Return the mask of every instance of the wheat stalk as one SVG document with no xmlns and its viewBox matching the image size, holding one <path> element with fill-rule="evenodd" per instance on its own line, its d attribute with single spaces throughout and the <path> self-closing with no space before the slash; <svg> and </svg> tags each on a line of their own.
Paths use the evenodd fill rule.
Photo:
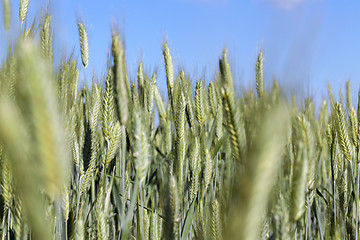
<svg viewBox="0 0 360 240">
<path fill-rule="evenodd" d="M 164 225 L 165 223 L 164 229 L 165 227 L 165 236 L 163 236 L 167 239 L 176 239 L 178 238 L 179 224 L 179 218 L 180 205 L 176 180 L 174 176 L 171 176 L 169 180 L 169 195 L 168 195 L 166 207 L 165 212 L 166 215 Z"/>
</svg>

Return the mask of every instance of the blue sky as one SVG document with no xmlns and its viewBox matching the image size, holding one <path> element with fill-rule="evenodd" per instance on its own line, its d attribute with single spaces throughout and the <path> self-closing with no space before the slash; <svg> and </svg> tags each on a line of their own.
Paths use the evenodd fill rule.
<svg viewBox="0 0 360 240">
<path fill-rule="evenodd" d="M 88 33 L 89 45 L 89 66 L 86 71 L 88 76 L 94 72 L 98 78 L 102 78 L 106 72 L 106 63 L 111 41 L 111 24 L 117 23 L 124 34 L 128 66 L 131 78 L 135 78 L 137 65 L 142 59 L 148 75 L 156 70 L 159 76 L 158 85 L 165 85 L 164 66 L 162 56 L 162 43 L 167 39 L 173 56 L 175 70 L 184 69 L 192 76 L 194 81 L 201 77 L 205 77 L 207 81 L 212 80 L 213 74 L 218 68 L 218 60 L 224 47 L 228 47 L 229 57 L 237 87 L 254 87 L 256 57 L 261 48 L 264 52 L 264 63 L 265 85 L 269 88 L 275 76 L 287 92 L 295 92 L 301 95 L 315 95 L 322 98 L 327 96 L 326 86 L 329 82 L 336 93 L 341 86 L 345 90 L 345 81 L 351 80 L 354 96 L 359 88 L 360 67 L 360 2 L 353 0 L 252 0 L 247 1 L 229 0 L 108 0 L 101 1 L 89 0 L 59 0 L 50 2 L 55 37 L 55 58 L 60 58 L 63 53 L 75 50 L 75 56 L 80 60 L 79 42 L 76 21 L 77 17 L 83 19 Z M 19 28 L 18 11 L 19 1 L 11 0 L 12 14 L 11 33 L 5 34 L 1 17 L 0 38 L 7 36 L 9 40 Z M 30 0 L 28 22 L 43 12 L 47 1 L 39 0 Z M 0 56 L 3 61 L 6 41 L 0 40 Z"/>
</svg>

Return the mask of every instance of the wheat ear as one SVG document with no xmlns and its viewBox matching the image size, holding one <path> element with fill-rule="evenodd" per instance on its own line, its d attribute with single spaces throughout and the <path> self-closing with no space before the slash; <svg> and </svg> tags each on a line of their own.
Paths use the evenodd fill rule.
<svg viewBox="0 0 360 240">
<path fill-rule="evenodd" d="M 347 111 L 349 114 L 352 108 L 352 104 L 351 91 L 350 81 L 347 81 L 346 84 L 346 103 Z"/>
<path fill-rule="evenodd" d="M 161 118 L 165 119 L 167 115 L 165 107 L 165 104 L 163 99 L 159 92 L 159 91 L 156 85 L 154 87 L 154 92 L 155 102 L 160 118 Z"/>
<path fill-rule="evenodd" d="M 102 116 L 103 130 L 104 136 L 106 141 L 109 141 L 109 137 L 111 133 L 111 129 L 113 124 L 113 122 L 115 119 L 115 110 L 113 92 L 114 92 L 113 83 L 113 78 L 111 73 L 111 69 L 109 69 L 108 76 L 107 74 L 105 85 L 105 91 L 103 99 L 103 107 Z"/>
<path fill-rule="evenodd" d="M 174 86 L 174 79 L 173 66 L 172 59 L 169 48 L 167 43 L 165 43 L 164 46 L 163 53 L 165 65 L 166 74 L 168 91 L 170 97 L 172 90 Z"/>
<path fill-rule="evenodd" d="M 140 183 L 144 182 L 147 175 L 149 165 L 150 165 L 149 145 L 148 138 L 148 134 L 147 130 L 145 126 L 143 115 L 140 114 L 140 110 L 135 110 L 134 113 L 132 127 L 133 125 L 133 135 L 134 139 L 133 152 L 135 164 L 136 173 L 136 177 L 139 179 Z"/>
<path fill-rule="evenodd" d="M 216 198 L 215 200 L 212 201 L 211 208 L 211 239 L 214 240 L 221 240 L 222 238 L 222 230 L 220 216 L 220 208 L 219 203 Z"/>
<path fill-rule="evenodd" d="M 227 57 L 226 50 L 223 51 L 223 57 L 220 61 L 220 71 L 222 80 L 224 85 L 222 89 L 222 93 L 224 105 L 224 108 L 227 114 L 227 126 L 230 133 L 231 139 L 232 153 L 235 158 L 240 162 L 246 152 L 247 146 L 246 139 L 246 135 L 243 122 L 240 118 L 240 112 L 237 104 L 235 95 L 233 87 L 233 82 L 229 64 L 227 62 Z"/>
<path fill-rule="evenodd" d="M 21 24 L 23 24 L 24 21 L 26 17 L 28 9 L 29 0 L 20 0 L 20 2 L 19 15 Z"/>
<path fill-rule="evenodd" d="M 84 68 L 86 68 L 88 64 L 89 52 L 88 47 L 88 43 L 87 34 L 83 23 L 79 21 L 77 24 L 78 24 L 78 29 L 80 41 L 80 45 L 82 61 Z"/>
<path fill-rule="evenodd" d="M 117 31 L 113 29 L 112 38 L 112 53 L 114 60 L 114 65 L 113 69 L 114 73 L 114 90 L 115 102 L 117 109 L 117 114 L 120 121 L 122 125 L 125 125 L 129 117 L 129 105 L 131 96 L 129 83 L 127 79 L 126 67 L 125 60 L 125 52 L 124 47 L 120 39 L 120 37 Z"/>
<path fill-rule="evenodd" d="M 154 72 L 150 82 L 149 83 L 147 98 L 147 104 L 146 106 L 149 114 L 151 114 L 153 110 L 154 99 L 156 82 L 157 80 L 157 76 Z"/>
<path fill-rule="evenodd" d="M 10 24 L 10 19 L 11 15 L 10 8 L 9 0 L 3 0 L 3 7 L 4 21 L 4 25 L 6 32 L 9 28 Z"/>
<path fill-rule="evenodd" d="M 259 98 L 262 97 L 262 96 L 264 92 L 263 72 L 263 53 L 264 52 L 260 51 L 256 64 L 256 86 L 257 94 Z"/>
<path fill-rule="evenodd" d="M 46 13 L 45 17 L 42 22 L 40 36 L 41 34 L 41 45 L 42 53 L 43 57 L 53 61 L 52 42 L 51 23 L 51 15 L 47 13 Z"/>
<path fill-rule="evenodd" d="M 155 211 L 150 214 L 150 224 L 149 239 L 152 240 L 160 240 L 159 221 L 158 213 Z"/>
<path fill-rule="evenodd" d="M 291 188 L 290 207 L 290 216 L 291 220 L 295 222 L 299 220 L 303 214 L 305 210 L 305 203 L 306 185 L 308 165 L 308 158 L 305 151 L 303 143 L 300 142 L 298 145 L 297 153 L 294 165 L 293 172 L 293 176 Z"/>
<path fill-rule="evenodd" d="M 4 147 L 0 146 L 0 154 L 1 174 L 1 185 L 2 195 L 4 202 L 4 212 L 11 207 L 12 195 L 12 191 L 11 174 L 9 162 L 8 158 L 4 155 L 3 148 Z"/>
<path fill-rule="evenodd" d="M 216 112 L 218 106 L 217 99 L 218 99 L 215 87 L 213 83 L 211 82 L 210 81 L 208 88 L 209 101 L 211 110 L 212 117 L 213 116 L 214 118 L 217 112 L 217 110 Z"/>
<path fill-rule="evenodd" d="M 196 117 L 199 124 L 201 127 L 204 123 L 204 116 L 205 118 L 203 99 L 203 88 L 202 81 L 201 79 L 196 83 L 195 94 L 195 99 L 196 113 Z"/>
<path fill-rule="evenodd" d="M 352 157 L 352 150 L 346 126 L 345 114 L 344 113 L 341 103 L 337 102 L 335 105 L 336 111 L 337 121 L 337 135 L 338 137 L 341 150 L 346 160 L 351 161 Z"/>
<path fill-rule="evenodd" d="M 353 143 L 356 148 L 358 147 L 358 120 L 357 115 L 354 109 L 352 108 L 351 107 L 350 114 L 350 119 L 351 135 L 350 133 L 351 137 Z"/>
</svg>

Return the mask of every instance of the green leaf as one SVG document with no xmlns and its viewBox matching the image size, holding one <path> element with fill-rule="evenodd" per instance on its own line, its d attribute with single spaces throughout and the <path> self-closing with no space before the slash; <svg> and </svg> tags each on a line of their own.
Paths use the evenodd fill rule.
<svg viewBox="0 0 360 240">
<path fill-rule="evenodd" d="M 224 135 L 223 136 L 216 144 L 212 150 L 211 155 L 212 159 L 214 158 L 220 149 L 225 140 L 228 138 L 228 133 Z"/>
<path fill-rule="evenodd" d="M 196 198 L 195 198 L 192 203 L 186 215 L 185 223 L 182 230 L 181 240 L 185 240 L 186 239 L 191 227 L 193 219 L 195 206 L 195 202 Z"/>
</svg>

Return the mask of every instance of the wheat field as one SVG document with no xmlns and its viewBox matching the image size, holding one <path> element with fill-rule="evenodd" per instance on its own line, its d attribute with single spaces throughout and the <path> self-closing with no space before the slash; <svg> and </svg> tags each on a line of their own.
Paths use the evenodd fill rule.
<svg viewBox="0 0 360 240">
<path fill-rule="evenodd" d="M 107 75 L 100 79 L 93 78 L 91 86 L 79 87 L 79 72 L 85 70 L 92 57 L 89 53 L 86 26 L 79 20 L 78 25 L 81 62 L 70 56 L 62 59 L 58 65 L 54 65 L 52 20 L 51 12 L 46 12 L 38 24 L 26 25 L 26 19 L 29 0 L 21 0 L 19 12 L 21 31 L 17 40 L 9 44 L 5 59 L 0 66 L 0 233 L 1 239 L 65 240 L 102 239 L 210 239 L 214 240 L 227 239 L 253 240 L 258 239 L 359 239 L 359 140 L 360 105 L 354 110 L 349 81 L 346 86 L 346 96 L 335 100 L 330 85 L 328 100 L 324 99 L 318 111 L 312 98 L 288 100 L 275 79 L 270 89 L 264 88 L 263 71 L 263 51 L 259 52 L 254 68 L 256 72 L 255 91 L 250 89 L 240 94 L 235 87 L 225 48 L 219 61 L 219 69 L 210 82 L 192 78 L 184 71 L 174 72 L 171 50 L 165 41 L 163 45 L 164 68 L 166 72 L 167 94 L 163 96 L 157 84 L 157 74 L 144 72 L 143 62 L 139 64 L 136 79 L 130 79 L 126 66 L 124 45 L 117 28 L 113 26 L 110 63 Z M 3 0 L 4 29 L 10 31 L 10 0 Z"/>
</svg>

